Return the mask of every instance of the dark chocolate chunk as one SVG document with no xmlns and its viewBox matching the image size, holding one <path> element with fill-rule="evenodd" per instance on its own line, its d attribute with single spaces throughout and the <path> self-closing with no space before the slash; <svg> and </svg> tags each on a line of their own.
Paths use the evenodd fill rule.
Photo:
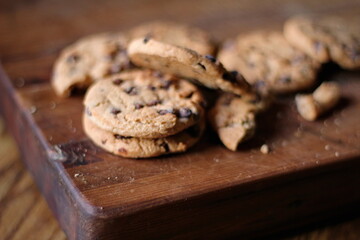
<svg viewBox="0 0 360 240">
<path fill-rule="evenodd" d="M 92 116 L 92 114 L 89 108 L 87 107 L 85 108 L 85 112 L 88 116 Z"/>
<path fill-rule="evenodd" d="M 291 82 L 291 80 L 290 76 L 283 76 L 278 80 L 282 83 L 287 84 Z"/>
<path fill-rule="evenodd" d="M 156 87 L 151 85 L 148 85 L 147 88 L 148 89 L 152 91 L 156 90 Z"/>
<path fill-rule="evenodd" d="M 138 93 L 137 89 L 135 88 L 137 87 L 131 86 L 129 87 L 125 89 L 124 88 L 124 92 L 130 95 L 137 95 Z"/>
<path fill-rule="evenodd" d="M 201 63 L 197 63 L 197 65 L 201 67 L 202 69 L 206 71 L 206 67 L 202 64 Z"/>
<path fill-rule="evenodd" d="M 140 103 L 135 103 L 135 105 L 134 103 L 135 109 L 140 109 L 144 107 L 144 105 Z"/>
<path fill-rule="evenodd" d="M 76 54 L 71 54 L 71 55 L 67 57 L 66 61 L 68 62 L 66 63 L 73 64 L 79 61 L 80 60 L 80 56 Z"/>
<path fill-rule="evenodd" d="M 160 144 L 160 147 L 164 148 L 165 152 L 169 152 L 170 151 L 169 146 L 166 142 L 162 142 L 164 143 Z"/>
<path fill-rule="evenodd" d="M 159 110 L 158 113 L 160 115 L 164 115 L 168 113 L 174 114 L 176 112 L 172 109 L 161 109 L 163 110 Z"/>
<path fill-rule="evenodd" d="M 112 81 L 114 85 L 119 85 L 124 82 L 124 80 L 117 78 L 119 79 L 116 79 Z"/>
<path fill-rule="evenodd" d="M 206 55 L 205 58 L 206 58 L 212 62 L 214 63 L 218 60 L 216 58 L 211 55 Z"/>
<path fill-rule="evenodd" d="M 126 136 L 122 136 L 118 134 L 114 134 L 114 137 L 117 139 L 130 139 L 133 137 Z"/>
<path fill-rule="evenodd" d="M 121 114 L 121 110 L 116 108 L 112 108 L 110 112 L 115 115 L 119 114 L 120 112 Z"/>
<path fill-rule="evenodd" d="M 159 100 L 154 100 L 149 102 L 145 105 L 148 106 L 154 106 L 161 103 L 163 101 Z"/>
<path fill-rule="evenodd" d="M 149 35 L 148 37 L 147 35 L 143 40 L 144 44 L 146 44 L 150 39 Z"/>
<path fill-rule="evenodd" d="M 170 85 L 171 87 L 172 81 L 170 80 L 163 80 L 162 79 L 160 88 L 165 89 L 169 89 Z"/>
<path fill-rule="evenodd" d="M 318 42 L 314 42 L 313 46 L 314 46 L 316 52 L 319 52 L 323 47 L 322 43 Z"/>
<path fill-rule="evenodd" d="M 181 118 L 188 118 L 193 114 L 191 110 L 192 109 L 186 108 L 180 108 L 178 112 L 178 116 Z"/>
</svg>

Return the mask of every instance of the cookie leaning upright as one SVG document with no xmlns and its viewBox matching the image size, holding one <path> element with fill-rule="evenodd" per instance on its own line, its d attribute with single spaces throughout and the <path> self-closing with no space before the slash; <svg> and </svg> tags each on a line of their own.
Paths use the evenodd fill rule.
<svg viewBox="0 0 360 240">
<path fill-rule="evenodd" d="M 226 71 L 222 64 L 213 57 L 211 56 L 203 56 L 192 50 L 158 41 L 150 38 L 141 38 L 133 40 L 129 45 L 128 51 L 131 61 L 135 64 L 142 67 L 149 68 L 172 74 L 190 79 L 195 80 L 207 87 L 215 89 L 220 89 L 224 91 L 240 95 L 248 95 L 250 91 L 250 87 L 240 74 L 234 75 Z"/>
<path fill-rule="evenodd" d="M 170 44 L 187 48 L 192 49 L 200 54 L 205 55 L 213 55 L 216 49 L 216 45 L 214 41 L 210 35 L 206 32 L 198 28 L 178 23 L 166 21 L 155 21 L 140 25 L 129 31 L 128 35 L 133 39 L 142 38 L 146 37 Z"/>
<path fill-rule="evenodd" d="M 283 36 L 280 32 L 272 31 L 259 31 L 251 33 L 239 35 L 236 40 L 227 42 L 219 51 L 218 57 L 227 69 L 239 71 L 244 75 L 245 79 L 261 91 L 269 91 L 277 93 L 286 93 L 305 89 L 310 87 L 315 83 L 316 77 L 320 64 L 298 49 L 292 46 Z"/>
<path fill-rule="evenodd" d="M 254 135 L 256 126 L 255 114 L 262 110 L 256 103 L 249 102 L 242 98 L 228 93 L 223 93 L 217 100 L 213 108 L 209 112 L 208 117 L 213 128 L 218 134 L 220 139 L 225 146 L 230 150 L 235 151 L 240 143 L 250 138 Z"/>
<path fill-rule="evenodd" d="M 317 60 L 323 63 L 332 60 L 344 68 L 349 69 L 355 69 L 360 67 L 360 28 L 357 20 L 351 21 L 338 17 L 325 17 L 323 18 L 317 17 L 296 16 L 286 21 L 284 28 L 284 34 L 288 41 Z"/>
<path fill-rule="evenodd" d="M 114 75 L 97 82 L 87 91 L 84 102 L 89 119 L 93 121 L 96 125 L 103 129 L 122 136 L 144 138 L 158 138 L 173 135 L 195 124 L 202 118 L 204 114 L 202 105 L 204 100 L 196 86 L 184 80 L 168 75 L 148 70 L 134 70 Z"/>
<path fill-rule="evenodd" d="M 126 47 L 129 40 L 124 34 L 117 33 L 117 34 L 105 33 L 82 38 L 73 44 L 65 48 L 60 54 L 54 65 L 52 80 L 52 85 L 57 95 L 65 97 L 71 94 L 72 88 L 85 89 L 97 80 L 109 75 L 117 73 L 123 70 L 132 68 L 132 66 L 127 55 Z"/>
</svg>

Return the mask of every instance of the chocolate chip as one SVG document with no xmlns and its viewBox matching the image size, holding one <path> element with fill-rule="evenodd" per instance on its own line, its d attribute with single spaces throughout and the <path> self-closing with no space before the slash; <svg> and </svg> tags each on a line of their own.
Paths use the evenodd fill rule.
<svg viewBox="0 0 360 240">
<path fill-rule="evenodd" d="M 206 67 L 202 64 L 201 63 L 197 63 L 197 65 L 201 67 L 202 69 L 206 71 Z"/>
<path fill-rule="evenodd" d="M 135 109 L 140 109 L 144 107 L 144 105 L 140 103 L 135 103 L 135 105 L 134 103 Z"/>
<path fill-rule="evenodd" d="M 206 58 L 212 62 L 214 63 L 218 60 L 216 58 L 211 55 L 206 55 L 205 58 Z"/>
<path fill-rule="evenodd" d="M 113 80 L 112 83 L 115 85 L 119 85 L 125 81 L 123 80 L 118 78 L 118 79 Z"/>
<path fill-rule="evenodd" d="M 118 152 L 123 153 L 125 153 L 126 155 L 127 151 L 125 148 L 120 148 L 119 147 Z"/>
<path fill-rule="evenodd" d="M 172 81 L 170 80 L 162 80 L 161 83 L 160 88 L 165 89 L 170 89 L 168 88 L 172 85 Z"/>
<path fill-rule="evenodd" d="M 160 115 L 164 115 L 168 113 L 174 114 L 176 112 L 172 109 L 161 109 L 163 110 L 159 110 L 158 113 Z"/>
<path fill-rule="evenodd" d="M 134 96 L 132 95 L 137 95 L 138 93 L 137 89 L 135 88 L 137 87 L 131 86 L 129 87 L 125 89 L 124 88 L 124 92 L 128 94 Z"/>
<path fill-rule="evenodd" d="M 143 40 L 144 44 L 145 44 L 149 41 L 150 37 L 148 36 L 146 36 Z"/>
<path fill-rule="evenodd" d="M 87 107 L 85 108 L 85 112 L 88 116 L 92 116 L 92 114 L 89 108 Z"/>
<path fill-rule="evenodd" d="M 73 64 L 79 61 L 80 60 L 80 56 L 76 54 L 71 54 L 71 55 L 67 57 L 66 61 L 68 62 L 66 63 Z"/>
<path fill-rule="evenodd" d="M 166 142 L 164 142 L 160 144 L 160 147 L 164 148 L 165 152 L 169 152 L 170 151 L 169 146 Z"/>
<path fill-rule="evenodd" d="M 108 139 L 103 139 L 105 140 L 101 140 L 102 145 L 103 144 L 106 144 L 107 140 Z"/>
<path fill-rule="evenodd" d="M 322 43 L 318 42 L 314 42 L 313 46 L 314 46 L 316 52 L 319 52 L 323 47 Z"/>
<path fill-rule="evenodd" d="M 161 100 L 153 100 L 147 103 L 146 102 L 146 106 L 154 106 L 161 103 Z"/>
<path fill-rule="evenodd" d="M 121 110 L 116 108 L 112 108 L 110 112 L 111 113 L 115 115 L 119 114 L 120 112 L 121 114 Z"/>
<path fill-rule="evenodd" d="M 122 136 L 118 134 L 114 134 L 114 137 L 117 139 L 130 139 L 133 137 L 127 136 Z"/>
<path fill-rule="evenodd" d="M 278 80 L 282 83 L 287 84 L 291 82 L 291 80 L 290 76 L 283 76 Z"/>
<path fill-rule="evenodd" d="M 147 88 L 148 89 L 152 91 L 156 90 L 156 87 L 151 85 L 148 85 Z"/>
<path fill-rule="evenodd" d="M 192 109 L 186 108 L 180 108 L 178 112 L 178 116 L 181 118 L 188 118 L 193 114 L 191 110 Z"/>
<path fill-rule="evenodd" d="M 162 78 L 164 76 L 163 73 L 162 73 L 159 71 L 155 71 L 151 74 L 155 77 L 158 78 Z"/>
</svg>

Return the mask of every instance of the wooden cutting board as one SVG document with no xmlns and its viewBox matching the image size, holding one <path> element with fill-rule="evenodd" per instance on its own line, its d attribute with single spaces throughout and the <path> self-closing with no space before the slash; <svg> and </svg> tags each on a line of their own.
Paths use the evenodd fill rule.
<svg viewBox="0 0 360 240">
<path fill-rule="evenodd" d="M 332 65 L 327 66 L 319 78 L 323 80 L 334 80 L 341 84 L 343 99 L 335 110 L 312 124 L 298 117 L 292 97 L 283 97 L 277 100 L 272 109 L 259 117 L 259 127 L 255 139 L 244 145 L 236 152 L 232 152 L 223 147 L 215 135 L 209 129 L 198 144 L 187 153 L 151 159 L 137 160 L 120 158 L 107 153 L 98 148 L 84 135 L 81 124 L 82 100 L 81 95 L 65 99 L 57 98 L 49 84 L 51 66 L 59 50 L 79 36 L 79 31 L 84 34 L 104 30 L 115 29 L 118 18 L 107 17 L 121 8 L 115 1 L 103 6 L 104 12 L 98 12 L 92 1 L 85 9 L 75 4 L 71 12 L 68 4 L 67 13 L 77 20 L 74 27 L 67 14 L 56 16 L 52 26 L 54 30 L 47 35 L 31 37 L 31 31 L 40 32 L 51 28 L 36 25 L 37 21 L 52 19 L 48 15 L 59 10 L 43 2 L 40 9 L 32 9 L 36 17 L 23 12 L 19 20 L 26 19 L 33 28 L 17 25 L 17 32 L 21 29 L 28 32 L 8 49 L 2 48 L 2 57 L 7 74 L 0 68 L 0 108 L 19 146 L 25 163 L 69 239 L 118 239 L 201 238 L 212 239 L 238 237 L 257 237 L 319 221 L 326 218 L 360 210 L 360 185 L 360 72 L 343 71 Z M 209 24 L 214 26 L 218 39 L 234 36 L 239 32 L 262 27 L 279 27 L 289 13 L 285 11 L 278 13 L 269 6 L 246 3 L 242 6 L 232 3 L 201 2 L 197 5 L 202 15 L 192 16 L 193 6 L 176 0 L 168 9 L 172 13 L 178 13 L 180 6 L 184 15 L 172 15 L 164 18 L 188 21 L 211 31 Z M 154 18 L 164 11 L 161 1 L 136 6 L 138 11 L 131 14 L 123 11 L 129 22 L 119 23 L 119 28 L 125 28 L 143 20 Z M 353 14 L 359 11 L 360 7 L 350 2 L 334 1 L 326 6 L 305 1 L 302 6 L 308 6 L 313 12 L 326 13 L 336 10 Z M 270 154 L 262 154 L 259 149 L 265 142 L 270 148 Z M 289 7 L 288 3 L 280 1 L 278 6 Z M 129 1 L 123 5 L 129 8 L 134 7 Z M 93 16 L 84 20 L 84 13 Z M 11 38 L 15 39 L 17 35 L 9 32 Z M 240 10 L 247 14 L 235 15 Z M 258 16 L 257 21 L 249 16 Z M 25 45 L 30 38 L 32 44 Z"/>
</svg>

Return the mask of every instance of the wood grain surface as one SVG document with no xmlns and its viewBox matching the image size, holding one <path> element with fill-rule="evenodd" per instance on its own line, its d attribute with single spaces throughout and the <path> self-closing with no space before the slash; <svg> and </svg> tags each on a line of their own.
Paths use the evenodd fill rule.
<svg viewBox="0 0 360 240">
<path fill-rule="evenodd" d="M 17 147 L 13 139 L 6 130 L 5 124 L 0 117 L 0 239 L 9 240 L 65 240 L 66 236 L 60 228 L 55 218 L 54 218 L 45 201 L 39 192 L 33 180 L 30 175 L 26 170 L 20 160 Z M 332 239 L 341 240 L 355 240 L 360 239 L 360 217 L 352 218 L 348 219 L 344 219 L 330 223 L 320 223 L 321 227 L 317 226 L 312 226 L 313 230 L 305 229 L 298 229 L 294 232 L 288 232 L 284 234 L 270 237 L 273 239 L 294 240 L 328 240 Z"/>
<path fill-rule="evenodd" d="M 319 215 L 310 215 L 312 208 L 325 216 L 333 215 L 326 210 L 338 211 L 333 206 L 357 202 L 358 192 L 345 197 L 340 194 L 359 189 L 352 185 L 337 185 L 336 180 L 360 182 L 353 173 L 360 165 L 355 161 L 359 154 L 359 98 L 355 90 L 360 86 L 356 81 L 360 73 L 337 72 L 334 79 L 339 81 L 345 79 L 345 95 L 355 102 L 346 102 L 330 120 L 313 123 L 306 123 L 297 117 L 293 106 L 280 102 L 276 113 L 271 117 L 276 133 L 263 129 L 265 134 L 254 146 L 267 140 L 271 142 L 272 153 L 265 157 L 251 147 L 237 153 L 228 152 L 215 140 L 210 141 L 210 149 L 201 144 L 187 154 L 162 158 L 152 161 L 118 160 L 114 157 L 95 148 L 82 132 L 79 117 L 81 113 L 81 97 L 64 100 L 56 98 L 48 84 L 52 65 L 60 49 L 82 36 L 97 32 L 126 29 L 145 21 L 156 19 L 176 20 L 204 28 L 220 40 L 258 28 L 269 28 L 280 29 L 284 20 L 291 15 L 301 13 L 358 15 L 360 11 L 360 2 L 347 0 L 315 1 L 311 0 L 297 1 L 214 1 L 166 1 L 162 0 L 152 1 L 110 0 L 104 1 L 37 0 L 33 1 L 0 1 L 0 55 L 2 63 L 12 83 L 18 89 L 16 94 L 7 92 L 9 97 L 0 96 L 9 123 L 17 141 L 22 143 L 22 157 L 34 175 L 38 185 L 63 227 L 73 240 L 97 230 L 90 227 L 79 230 L 76 226 L 82 226 L 87 220 L 102 230 L 114 226 L 111 217 L 117 216 L 130 231 L 142 230 L 156 234 L 150 229 L 167 220 L 160 217 L 144 226 L 141 217 L 153 220 L 150 209 L 165 213 L 172 210 L 176 217 L 182 207 L 189 207 L 187 213 L 194 214 L 194 219 L 201 219 L 200 214 L 210 212 L 221 214 L 222 193 L 230 199 L 228 207 L 224 207 L 224 225 L 218 229 L 233 232 L 241 226 L 247 226 L 247 220 L 234 227 L 236 216 L 231 215 L 231 207 L 238 195 L 231 195 L 237 191 L 241 193 L 240 185 L 251 186 L 244 190 L 262 190 L 262 196 L 274 196 L 279 202 L 275 209 L 282 213 L 282 223 L 286 223 L 286 217 L 302 216 L 304 209 L 308 209 L 306 221 L 316 220 Z M 2 131 L 0 141 L 0 239 L 61 239 L 65 238 L 21 162 L 14 143 L 7 133 Z M 360 220 L 356 220 L 290 237 L 288 239 L 360 239 Z M 288 176 L 281 179 L 293 180 L 295 186 L 303 187 L 298 190 L 313 195 L 308 198 L 317 201 L 308 203 L 292 189 L 291 183 L 276 188 L 280 194 L 272 195 L 264 190 L 266 184 L 279 185 L 281 178 L 271 178 L 279 175 Z M 71 161 L 56 163 L 44 157 L 56 145 L 69 156 Z M 198 238 L 205 228 L 197 221 L 191 229 L 191 214 L 184 222 L 189 234 L 199 229 Z M 265 225 L 278 215 L 273 212 L 261 213 L 261 208 L 257 213 Z M 141 208 L 146 215 L 136 215 L 127 222 L 126 214 L 131 215 Z M 214 209 L 202 207 L 203 200 L 214 201 Z M 295 195 L 285 199 L 281 198 L 281 188 Z M 294 137 L 301 124 L 302 140 Z M 329 183 L 334 184 L 334 192 L 323 187 Z M 324 196 L 331 198 L 323 201 L 319 188 L 324 188 Z M 51 186 L 63 191 L 53 195 Z M 292 144 L 300 147 L 289 151 L 287 146 Z M 169 233 L 181 231 L 170 225 Z M 336 171 L 337 166 L 344 167 L 347 172 Z M 311 183 L 306 177 L 314 177 L 318 182 Z M 260 204 L 267 200 L 253 197 Z M 242 202 L 252 205 L 242 196 Z M 191 213 L 191 207 L 201 210 Z M 305 177 L 304 183 L 295 181 Z M 241 209 L 250 216 L 245 206 Z M 18 108 L 14 115 L 11 107 Z M 338 127 L 339 120 L 345 127 Z M 9 85 L 4 85 L 6 90 L 10 90 Z M 249 222 L 257 220 L 255 215 Z M 211 226 L 218 226 L 214 220 Z M 352 172 L 350 166 L 356 164 Z M 314 204 L 309 209 L 306 204 Z M 88 208 L 83 215 L 84 206 Z M 285 122 L 287 127 L 280 128 Z M 181 219 L 174 219 L 181 224 Z M 261 180 L 268 178 L 269 182 Z"/>
</svg>

